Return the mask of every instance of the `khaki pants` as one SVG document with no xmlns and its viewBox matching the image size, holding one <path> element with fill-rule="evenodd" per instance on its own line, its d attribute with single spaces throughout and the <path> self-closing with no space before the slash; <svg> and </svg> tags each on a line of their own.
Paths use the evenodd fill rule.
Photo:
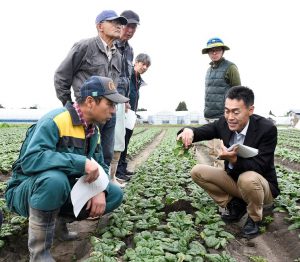
<svg viewBox="0 0 300 262">
<path fill-rule="evenodd" d="M 253 171 L 248 171 L 241 174 L 240 175 L 237 182 L 232 179 L 224 170 L 206 165 L 198 164 L 191 169 L 191 174 L 193 181 L 206 191 L 217 204 L 222 207 L 226 207 L 228 203 L 234 196 L 243 199 L 247 204 L 247 211 L 250 217 L 255 221 L 261 221 L 263 213 L 263 205 L 273 203 L 273 198 L 267 180 L 259 174 Z"/>
</svg>

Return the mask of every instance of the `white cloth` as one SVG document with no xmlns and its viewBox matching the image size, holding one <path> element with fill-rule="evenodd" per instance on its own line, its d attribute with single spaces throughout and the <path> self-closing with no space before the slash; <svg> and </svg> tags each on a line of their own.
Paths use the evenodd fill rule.
<svg viewBox="0 0 300 262">
<path fill-rule="evenodd" d="M 125 136 L 126 132 L 125 127 L 125 104 L 123 103 L 121 104 L 117 104 L 116 119 L 115 134 L 115 138 L 114 151 L 118 151 L 123 152 L 125 148 Z"/>
</svg>

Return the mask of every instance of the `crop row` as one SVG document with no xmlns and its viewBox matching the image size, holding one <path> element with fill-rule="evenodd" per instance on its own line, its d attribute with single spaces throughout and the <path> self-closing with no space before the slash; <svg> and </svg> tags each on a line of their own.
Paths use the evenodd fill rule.
<svg viewBox="0 0 300 262">
<path fill-rule="evenodd" d="M 123 204 L 111 216 L 108 226 L 100 230 L 97 236 L 92 237 L 93 252 L 87 261 L 155 261 L 218 261 L 236 261 L 223 251 L 217 253 L 217 249 L 223 250 L 229 240 L 235 237 L 223 229 L 225 225 L 217 211 L 217 207 L 203 190 L 193 183 L 189 174 L 190 169 L 196 162 L 193 156 L 185 157 L 178 157 L 174 155 L 173 150 L 176 144 L 175 138 L 177 130 L 168 129 L 164 139 L 144 164 L 136 171 L 134 176 L 125 189 L 125 198 Z"/>
<path fill-rule="evenodd" d="M 141 132 L 131 138 L 128 149 L 128 153 L 127 151 L 129 157 L 133 157 L 134 156 L 139 152 L 157 136 L 162 130 L 161 128 L 153 127 L 155 128 L 150 128 L 147 130 L 143 132 Z"/>
</svg>

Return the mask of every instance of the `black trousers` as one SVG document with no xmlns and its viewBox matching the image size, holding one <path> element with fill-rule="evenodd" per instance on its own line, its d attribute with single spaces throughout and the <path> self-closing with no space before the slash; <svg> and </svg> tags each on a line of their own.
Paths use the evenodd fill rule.
<svg viewBox="0 0 300 262">
<path fill-rule="evenodd" d="M 126 160 L 127 153 L 128 147 L 129 142 L 131 137 L 134 131 L 126 128 L 125 141 L 125 148 L 123 152 L 122 152 L 118 163 L 117 174 L 122 174 L 126 175 L 127 165 L 128 164 Z"/>
</svg>

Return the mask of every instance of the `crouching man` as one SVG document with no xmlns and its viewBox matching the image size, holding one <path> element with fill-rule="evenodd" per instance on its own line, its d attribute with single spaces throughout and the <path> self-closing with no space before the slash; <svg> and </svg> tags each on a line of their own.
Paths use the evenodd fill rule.
<svg viewBox="0 0 300 262">
<path fill-rule="evenodd" d="M 219 206 L 226 207 L 228 212 L 222 215 L 222 219 L 226 222 L 237 222 L 248 212 L 248 218 L 242 230 L 243 236 L 249 238 L 256 236 L 259 232 L 259 225 L 263 215 L 263 208 L 264 204 L 270 204 L 279 193 L 277 178 L 274 163 L 274 153 L 277 142 L 277 129 L 270 121 L 258 115 L 253 114 L 254 108 L 254 95 L 252 90 L 246 87 L 240 86 L 230 88 L 226 95 L 224 116 L 212 123 L 196 128 L 185 128 L 179 132 L 177 139 L 181 139 L 187 148 L 194 142 L 217 138 L 222 140 L 224 145 L 219 152 L 219 158 L 225 161 L 225 170 L 201 164 L 194 166 L 191 172 L 192 180 L 206 191 Z M 258 149 L 258 154 L 250 158 L 243 158 L 238 155 L 238 148 L 236 145 L 232 151 L 227 151 L 227 149 L 234 144 L 243 144 Z"/>
<path fill-rule="evenodd" d="M 118 93 L 111 78 L 93 76 L 85 81 L 80 91 L 80 96 L 75 104 L 67 103 L 65 107 L 54 110 L 45 115 L 34 125 L 29 128 L 22 146 L 18 160 L 13 165 L 13 174 L 8 184 L 5 196 L 9 209 L 23 216 L 29 217 L 28 244 L 30 255 L 30 261 L 54 261 L 50 253 L 54 235 L 56 223 L 59 217 L 72 216 L 72 204 L 70 198 L 70 192 L 78 177 L 85 175 L 85 183 L 91 183 L 99 177 L 98 162 L 108 174 L 108 167 L 104 164 L 99 131 L 96 124 L 107 122 L 115 111 L 115 103 L 123 103 L 129 100 Z M 117 208 L 122 202 L 123 194 L 120 188 L 110 182 L 105 191 L 98 194 L 90 199 L 80 214 L 81 219 L 100 216 Z M 69 238 L 65 223 L 62 227 L 65 239 Z M 92 157 L 97 163 L 91 161 Z"/>
</svg>

